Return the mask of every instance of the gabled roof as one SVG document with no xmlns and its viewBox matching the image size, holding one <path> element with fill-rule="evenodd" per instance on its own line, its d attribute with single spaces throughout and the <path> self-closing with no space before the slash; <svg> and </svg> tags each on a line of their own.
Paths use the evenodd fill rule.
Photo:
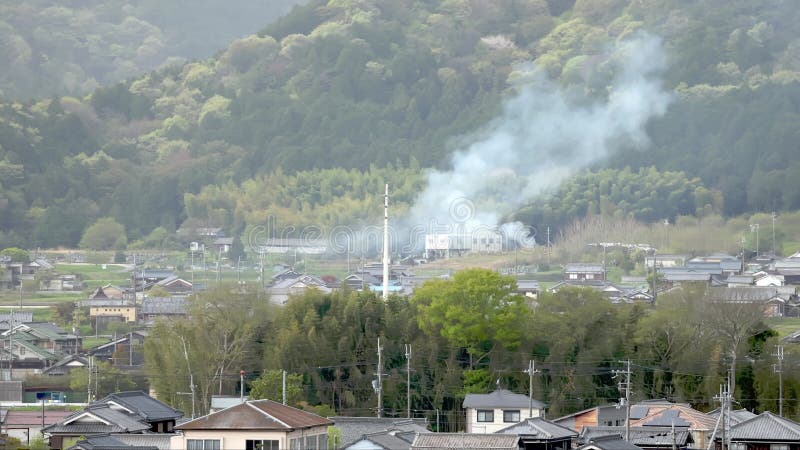
<svg viewBox="0 0 800 450">
<path fill-rule="evenodd" d="M 113 436 L 106 434 L 89 436 L 82 440 L 76 442 L 74 446 L 71 447 L 67 450 L 152 450 L 158 450 L 158 447 L 154 446 L 136 446 L 125 443 Z"/>
<path fill-rule="evenodd" d="M 252 400 L 199 418 L 174 427 L 179 430 L 267 430 L 288 431 L 313 427 L 333 425 L 333 421 L 322 417 L 315 414 L 291 407 L 269 400 Z"/>
<path fill-rule="evenodd" d="M 358 441 L 364 436 L 390 432 L 391 431 L 412 432 L 423 433 L 428 432 L 426 419 L 408 419 L 365 417 L 338 417 L 329 417 L 334 422 L 334 426 L 341 430 L 341 440 L 342 446 L 346 446 Z"/>
<path fill-rule="evenodd" d="M 745 409 L 740 409 L 731 411 L 729 418 L 730 422 L 734 425 L 743 422 L 752 418 L 757 417 L 757 415 Z M 718 417 L 720 413 L 720 407 L 707 413 L 714 417 Z"/>
<path fill-rule="evenodd" d="M 74 434 L 85 435 L 85 434 L 142 432 L 150 429 L 150 425 L 137 416 L 113 409 L 104 404 L 93 404 L 82 410 L 74 413 L 60 422 L 44 428 L 43 431 L 49 434 Z"/>
<path fill-rule="evenodd" d="M 149 422 L 153 422 L 180 418 L 183 417 L 183 412 L 175 409 L 141 391 L 126 391 L 124 392 L 112 393 L 97 402 L 112 405 L 118 405 L 134 413 L 139 415 Z"/>
<path fill-rule="evenodd" d="M 367 441 L 377 447 L 386 450 L 405 450 L 411 448 L 411 443 L 412 442 L 402 438 L 408 435 L 396 434 L 392 432 L 382 432 L 363 436 L 350 444 L 341 445 L 337 448 L 345 448 L 349 445 L 357 444 L 358 442 Z M 411 433 L 411 440 L 415 437 L 415 433 Z M 357 448 L 364 448 L 366 447 L 358 445 Z M 375 448 L 370 446 L 369 448 Z"/>
<path fill-rule="evenodd" d="M 567 263 L 564 268 L 564 272 L 597 273 L 601 273 L 606 271 L 602 263 Z"/>
<path fill-rule="evenodd" d="M 687 404 L 673 403 L 661 400 L 662 401 L 652 401 L 642 402 L 632 407 L 632 413 L 631 426 L 645 426 L 654 419 L 667 411 L 674 410 L 678 413 L 666 412 L 668 419 L 675 418 L 677 427 L 677 419 L 681 419 L 690 425 L 687 427 L 691 430 L 710 430 L 714 428 L 716 424 L 716 418 L 692 408 Z M 662 422 L 658 420 L 653 423 L 653 427 Z M 644 414 L 634 414 L 634 409 L 637 412 L 644 412 Z M 665 424 L 670 426 L 670 421 Z M 640 417 L 635 420 L 634 417 Z"/>
<path fill-rule="evenodd" d="M 51 366 L 43 370 L 42 373 L 48 374 L 61 371 L 73 367 L 84 367 L 88 366 L 88 361 L 85 357 L 77 355 L 68 355 L 63 358 L 55 363 Z"/>
<path fill-rule="evenodd" d="M 528 396 L 521 394 L 517 394 L 507 390 L 500 389 L 488 394 L 467 394 L 463 402 L 463 408 L 528 408 L 531 404 Z M 534 409 L 543 409 L 547 406 L 539 401 L 534 399 L 532 404 Z"/>
<path fill-rule="evenodd" d="M 457 449 L 518 449 L 519 437 L 514 435 L 495 434 L 433 433 L 425 433 L 418 435 L 412 444 L 411 449 Z"/>
<path fill-rule="evenodd" d="M 686 428 L 656 427 L 632 427 L 629 429 L 630 443 L 642 447 L 671 447 L 674 441 L 679 447 L 683 448 L 694 442 L 690 433 Z M 625 426 L 589 426 L 583 428 L 580 437 L 581 441 L 586 442 L 599 437 L 612 435 L 621 436 L 625 433 Z"/>
<path fill-rule="evenodd" d="M 578 435 L 575 431 L 571 429 L 546 420 L 540 417 L 530 418 L 495 432 L 499 434 L 511 434 L 523 437 L 534 437 L 538 439 L 545 440 L 566 439 L 574 437 Z"/>
<path fill-rule="evenodd" d="M 731 427 L 730 436 L 732 440 L 738 441 L 761 440 L 768 439 L 772 441 L 790 441 L 796 443 L 800 443 L 800 424 L 773 414 L 767 411 L 757 416 L 735 425 Z"/>
</svg>

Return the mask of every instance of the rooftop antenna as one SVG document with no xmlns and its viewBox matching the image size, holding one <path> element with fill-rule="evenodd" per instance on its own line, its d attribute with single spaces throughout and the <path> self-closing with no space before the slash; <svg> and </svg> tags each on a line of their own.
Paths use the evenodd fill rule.
<svg viewBox="0 0 800 450">
<path fill-rule="evenodd" d="M 389 292 L 389 232 L 388 228 L 389 224 L 388 214 L 389 198 L 389 185 L 385 184 L 384 209 L 384 225 L 383 248 L 383 287 L 382 296 L 383 300 L 387 300 Z"/>
</svg>

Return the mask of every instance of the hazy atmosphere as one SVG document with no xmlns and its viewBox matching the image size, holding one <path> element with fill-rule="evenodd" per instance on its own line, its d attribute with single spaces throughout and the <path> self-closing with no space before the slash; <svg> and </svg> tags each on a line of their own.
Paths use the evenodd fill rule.
<svg viewBox="0 0 800 450">
<path fill-rule="evenodd" d="M 788 0 L 710 0 L 170 0 L 0 1 L 0 401 L 0 437 L 11 448 L 43 449 L 140 448 L 167 450 L 500 448 L 547 449 L 663 448 L 734 450 L 793 450 L 800 446 L 800 348 L 800 7 Z"/>
</svg>

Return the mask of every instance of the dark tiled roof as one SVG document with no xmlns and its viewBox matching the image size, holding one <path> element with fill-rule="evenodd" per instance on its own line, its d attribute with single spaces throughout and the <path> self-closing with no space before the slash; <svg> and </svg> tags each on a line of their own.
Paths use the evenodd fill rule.
<svg viewBox="0 0 800 450">
<path fill-rule="evenodd" d="M 509 434 L 521 436 L 532 437 L 545 440 L 562 439 L 576 437 L 577 433 L 571 429 L 546 420 L 540 417 L 528 419 L 497 431 L 498 434 Z"/>
<path fill-rule="evenodd" d="M 149 422 L 153 422 L 180 418 L 183 417 L 183 412 L 175 409 L 141 391 L 128 391 L 110 394 L 97 403 L 105 403 L 114 402 L 130 410 L 135 414 L 139 414 Z"/>
<path fill-rule="evenodd" d="M 332 421 L 312 413 L 280 404 L 269 400 L 253 400 L 213 413 L 175 427 L 180 430 L 241 429 L 254 430 L 288 430 L 333 425 Z"/>
<path fill-rule="evenodd" d="M 630 442 L 635 445 L 644 447 L 661 446 L 671 446 L 673 442 L 673 429 L 670 427 L 630 427 Z M 625 431 L 624 426 L 593 426 L 591 427 L 584 427 L 580 437 L 582 442 L 588 442 L 589 440 L 604 436 L 615 435 L 624 435 Z M 677 445 L 683 447 L 693 442 L 690 432 L 685 427 L 682 429 L 678 428 L 674 429 L 674 440 Z"/>
<path fill-rule="evenodd" d="M 501 389 L 488 394 L 467 394 L 463 402 L 463 408 L 528 408 L 530 405 L 528 396 L 521 394 L 517 394 L 510 391 Z M 533 408 L 542 409 L 546 407 L 544 403 L 534 399 L 533 402 Z"/>
<path fill-rule="evenodd" d="M 408 419 L 365 417 L 331 417 L 335 426 L 341 430 L 341 438 L 342 446 L 346 446 L 359 440 L 366 435 L 370 435 L 392 431 L 408 431 L 422 433 L 428 432 L 427 427 L 427 421 L 424 419 Z"/>
<path fill-rule="evenodd" d="M 431 450 L 440 449 L 518 449 L 519 437 L 514 435 L 494 434 L 483 434 L 443 433 L 424 433 L 417 436 L 412 445 L 411 449 L 427 449 Z"/>
<path fill-rule="evenodd" d="M 768 439 L 776 441 L 785 441 L 800 442 L 800 424 L 784 418 L 775 415 L 767 411 L 757 416 L 735 425 L 731 429 L 730 434 L 730 438 L 735 441 L 743 441 Z"/>
<path fill-rule="evenodd" d="M 68 450 L 78 449 L 91 450 L 160 450 L 155 446 L 136 446 L 125 443 L 113 436 L 107 435 L 95 435 L 79 441 L 72 447 Z"/>
<path fill-rule="evenodd" d="M 44 431 L 48 433 L 75 434 L 79 435 L 84 434 L 118 433 L 129 432 L 142 432 L 150 429 L 150 425 L 133 415 L 120 411 L 112 409 L 104 404 L 94 404 L 89 406 L 85 409 L 74 413 L 60 422 L 49 427 L 45 427 Z M 101 420 L 94 419 L 93 416 Z"/>
<path fill-rule="evenodd" d="M 600 436 L 593 438 L 587 443 L 578 448 L 578 450 L 584 450 L 592 448 L 596 448 L 602 450 L 641 450 L 641 447 L 637 446 L 622 439 L 621 434 L 613 434 L 615 435 Z"/>
<path fill-rule="evenodd" d="M 367 440 L 386 450 L 407 450 L 411 448 L 411 443 L 395 435 L 388 432 L 364 436 L 361 439 Z"/>
</svg>

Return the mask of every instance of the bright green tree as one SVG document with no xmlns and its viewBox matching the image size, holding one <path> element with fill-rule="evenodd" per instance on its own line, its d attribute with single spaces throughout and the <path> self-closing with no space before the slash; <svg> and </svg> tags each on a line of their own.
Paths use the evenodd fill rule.
<svg viewBox="0 0 800 450">
<path fill-rule="evenodd" d="M 269 399 L 281 403 L 283 394 L 282 387 L 282 370 L 264 370 L 259 377 L 251 382 L 250 398 L 255 399 Z M 286 375 L 286 400 L 288 405 L 297 405 L 302 396 L 302 375 L 292 373 Z"/>
<path fill-rule="evenodd" d="M 489 269 L 469 269 L 456 273 L 452 279 L 428 281 L 415 292 L 412 301 L 419 309 L 418 320 L 420 328 L 428 334 L 441 334 L 451 345 L 465 348 L 469 355 L 471 369 L 496 349 L 514 349 L 519 345 L 523 332 L 523 324 L 530 315 L 530 310 L 523 297 L 515 293 L 517 283 L 513 277 L 503 276 Z"/>
</svg>

